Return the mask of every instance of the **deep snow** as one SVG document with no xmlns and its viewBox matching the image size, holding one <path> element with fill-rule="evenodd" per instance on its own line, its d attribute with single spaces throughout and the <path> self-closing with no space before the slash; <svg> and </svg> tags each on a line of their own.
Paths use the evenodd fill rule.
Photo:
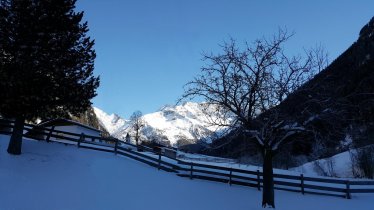
<svg viewBox="0 0 374 210">
<path fill-rule="evenodd" d="M 201 210 L 261 209 L 261 192 L 251 188 L 199 180 L 191 180 L 179 177 L 174 174 L 161 171 L 144 164 L 114 154 L 88 150 L 56 143 L 51 143 L 23 140 L 23 154 L 19 156 L 10 155 L 6 152 L 9 136 L 0 135 L 0 210 L 20 209 L 56 210 L 63 209 L 88 209 L 92 210 L 101 209 L 113 209 L 146 210 L 150 209 L 163 210 L 182 210 L 186 209 Z M 277 209 L 284 210 L 314 209 L 365 210 L 373 209 L 374 194 L 362 195 L 356 195 L 350 200 L 341 198 L 312 195 L 302 195 L 298 193 L 276 191 L 276 201 Z"/>
</svg>

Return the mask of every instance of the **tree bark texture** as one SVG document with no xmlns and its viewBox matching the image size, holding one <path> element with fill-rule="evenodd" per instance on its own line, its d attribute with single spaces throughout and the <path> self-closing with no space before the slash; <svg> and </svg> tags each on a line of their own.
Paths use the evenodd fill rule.
<svg viewBox="0 0 374 210">
<path fill-rule="evenodd" d="M 263 159 L 263 196 L 262 205 L 264 208 L 268 206 L 269 207 L 275 208 L 274 199 L 274 185 L 273 168 L 272 163 L 273 155 L 271 149 L 264 149 Z"/>
<path fill-rule="evenodd" d="M 16 155 L 20 155 L 21 153 L 22 143 L 23 131 L 24 127 L 24 123 L 25 119 L 22 117 L 17 117 L 15 120 L 15 122 L 13 130 L 9 143 L 7 151 L 10 154 Z"/>
<path fill-rule="evenodd" d="M 138 132 L 140 131 L 136 130 L 135 141 L 136 139 L 136 146 L 138 146 L 138 142 L 139 136 Z"/>
</svg>

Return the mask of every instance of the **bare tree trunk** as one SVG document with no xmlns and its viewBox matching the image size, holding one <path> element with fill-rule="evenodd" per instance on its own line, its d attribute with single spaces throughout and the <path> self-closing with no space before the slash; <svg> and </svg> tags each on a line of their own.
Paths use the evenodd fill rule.
<svg viewBox="0 0 374 210">
<path fill-rule="evenodd" d="M 138 146 L 138 141 L 139 137 L 138 130 L 136 130 L 135 141 L 136 139 L 136 146 Z"/>
<path fill-rule="evenodd" d="M 15 120 L 15 122 L 13 130 L 9 143 L 7 151 L 10 154 L 19 155 L 21 154 L 22 142 L 23 133 L 24 125 L 24 121 L 25 121 L 24 117 L 17 117 Z"/>
<path fill-rule="evenodd" d="M 264 149 L 263 159 L 263 198 L 262 205 L 264 208 L 268 206 L 274 208 L 275 208 L 274 199 L 274 189 L 273 170 L 272 161 L 273 155 L 271 149 Z"/>
<path fill-rule="evenodd" d="M 142 151 L 139 147 L 139 131 L 137 128 L 136 132 L 136 136 L 135 137 L 136 143 L 137 151 Z"/>
</svg>

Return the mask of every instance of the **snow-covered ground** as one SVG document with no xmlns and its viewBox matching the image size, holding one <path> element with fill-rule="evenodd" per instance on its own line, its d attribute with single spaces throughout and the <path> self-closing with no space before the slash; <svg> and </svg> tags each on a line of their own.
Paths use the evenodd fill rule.
<svg viewBox="0 0 374 210">
<path fill-rule="evenodd" d="M 306 163 L 298 167 L 292 168 L 288 170 L 280 169 L 274 169 L 274 173 L 281 174 L 295 175 L 297 176 L 301 174 L 310 177 L 318 177 L 322 178 L 329 177 L 337 178 L 350 179 L 354 180 L 354 176 L 352 170 L 352 161 L 350 152 L 356 153 L 358 151 L 354 150 L 350 150 L 352 151 L 347 151 L 328 158 L 322 159 L 317 160 Z M 259 170 L 262 171 L 262 166 L 257 166 L 239 163 L 234 159 L 223 158 L 203 155 L 199 154 L 194 154 L 186 153 L 178 151 L 178 159 L 188 162 L 200 163 L 205 164 L 233 168 L 248 170 L 253 171 Z"/>
<path fill-rule="evenodd" d="M 23 154 L 19 156 L 9 155 L 6 151 L 9 137 L 0 135 L 0 210 L 21 210 L 26 209 L 31 210 L 88 209 L 92 210 L 99 209 L 119 209 L 142 210 L 154 209 L 158 210 L 207 210 L 211 209 L 220 210 L 262 209 L 260 205 L 262 193 L 253 188 L 238 186 L 230 186 L 226 184 L 197 180 L 191 180 L 179 177 L 174 174 L 161 171 L 138 162 L 114 154 L 82 149 L 72 146 L 66 146 L 62 144 L 23 140 Z M 340 198 L 311 195 L 303 195 L 290 192 L 276 191 L 276 201 L 277 209 L 284 210 L 303 209 L 307 210 L 322 209 L 330 209 L 349 210 L 353 209 L 364 210 L 373 209 L 373 194 L 355 196 L 350 200 Z"/>
<path fill-rule="evenodd" d="M 324 173 L 331 176 L 340 177 L 344 178 L 345 177 L 349 177 L 349 178 L 353 177 L 352 168 L 352 164 L 350 156 L 349 151 L 345 151 L 347 152 L 340 153 L 336 155 L 329 158 L 322 159 L 306 163 L 301 166 L 294 168 L 291 169 L 291 170 L 310 175 L 315 176 L 320 176 Z"/>
<path fill-rule="evenodd" d="M 295 171 L 306 174 L 310 176 L 328 176 L 344 178 L 354 178 L 354 174 L 352 170 L 352 164 L 353 166 L 352 160 L 351 153 L 356 154 L 357 150 L 350 150 L 325 159 L 320 159 L 315 161 L 309 162 L 298 167 L 289 170 Z"/>
</svg>

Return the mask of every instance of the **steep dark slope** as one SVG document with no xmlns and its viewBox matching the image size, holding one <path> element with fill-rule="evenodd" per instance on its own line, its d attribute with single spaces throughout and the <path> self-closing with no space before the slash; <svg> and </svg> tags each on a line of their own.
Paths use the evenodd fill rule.
<svg viewBox="0 0 374 210">
<path fill-rule="evenodd" d="M 361 29 L 358 40 L 354 43 L 342 54 L 326 68 L 305 84 L 301 88 L 291 95 L 277 107 L 286 116 L 315 131 L 311 134 L 301 137 L 282 151 L 278 158 L 280 160 L 289 155 L 305 155 L 308 160 L 332 155 L 338 152 L 345 150 L 350 146 L 360 146 L 374 143 L 374 16 L 370 22 Z M 208 153 L 216 155 L 235 157 L 239 158 L 254 154 L 253 145 L 247 140 L 245 136 L 241 135 L 237 138 L 231 139 L 227 142 L 229 138 L 220 139 L 212 144 L 212 149 Z"/>
<path fill-rule="evenodd" d="M 353 105 L 358 105 L 362 102 L 371 99 L 371 95 L 374 91 L 373 79 L 374 75 L 374 68 L 373 64 L 374 60 L 374 17 L 361 31 L 358 40 L 324 70 L 318 74 L 311 80 L 304 85 L 300 90 L 296 92 L 284 101 L 280 106 L 284 110 L 287 112 L 299 113 L 306 108 L 306 104 L 312 100 L 327 100 L 331 99 L 335 104 L 340 101 L 341 100 L 350 101 Z M 334 103 L 327 103 L 329 106 L 334 105 Z M 289 109 L 291 104 L 294 109 Z"/>
<path fill-rule="evenodd" d="M 360 33 L 358 40 L 324 70 L 307 83 L 298 91 L 285 100 L 279 107 L 288 115 L 294 118 L 301 118 L 305 124 L 319 123 L 321 126 L 315 126 L 316 129 L 325 129 L 326 131 L 320 130 L 321 137 L 327 140 L 337 143 L 349 135 L 356 144 L 364 144 L 363 138 L 367 140 L 367 135 L 372 132 L 374 119 L 374 17 L 370 22 L 364 26 Z"/>
</svg>

